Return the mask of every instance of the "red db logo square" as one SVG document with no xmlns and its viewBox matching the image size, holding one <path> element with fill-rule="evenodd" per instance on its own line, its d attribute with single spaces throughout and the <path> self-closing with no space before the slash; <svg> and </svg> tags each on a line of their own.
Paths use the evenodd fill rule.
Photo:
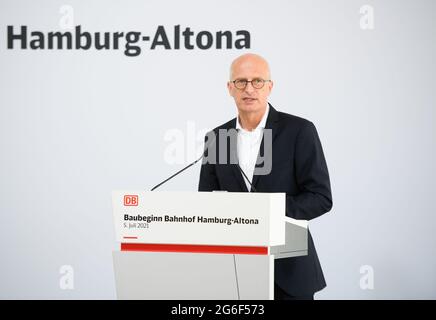
<svg viewBox="0 0 436 320">
<path fill-rule="evenodd" d="M 138 206 L 138 195 L 124 195 L 124 206 Z"/>
</svg>

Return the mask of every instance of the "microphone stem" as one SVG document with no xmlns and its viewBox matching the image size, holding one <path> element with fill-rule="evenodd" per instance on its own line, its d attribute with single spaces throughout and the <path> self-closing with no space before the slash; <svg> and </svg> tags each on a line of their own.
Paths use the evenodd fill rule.
<svg viewBox="0 0 436 320">
<path fill-rule="evenodd" d="M 194 165 L 200 160 L 203 158 L 203 154 L 202 156 L 184 168 L 180 170 L 168 178 L 151 189 L 150 191 L 153 191 L 160 186 L 177 175 Z"/>
</svg>

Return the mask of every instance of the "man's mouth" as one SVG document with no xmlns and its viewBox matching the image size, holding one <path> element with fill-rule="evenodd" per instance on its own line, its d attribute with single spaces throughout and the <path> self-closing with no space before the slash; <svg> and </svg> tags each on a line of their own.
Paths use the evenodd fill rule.
<svg viewBox="0 0 436 320">
<path fill-rule="evenodd" d="M 247 97 L 246 97 L 242 99 L 244 102 L 252 102 L 258 99 L 255 98 Z"/>
</svg>

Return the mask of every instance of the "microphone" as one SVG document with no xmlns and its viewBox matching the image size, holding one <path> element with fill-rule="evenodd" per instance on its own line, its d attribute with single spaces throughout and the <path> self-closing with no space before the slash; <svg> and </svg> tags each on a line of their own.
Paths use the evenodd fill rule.
<svg viewBox="0 0 436 320">
<path fill-rule="evenodd" d="M 239 163 L 235 164 L 237 165 L 237 167 L 242 174 L 243 176 L 249 184 L 251 188 L 254 192 L 257 192 L 256 188 L 252 185 L 252 183 L 249 179 L 245 173 L 239 165 Z"/>
<path fill-rule="evenodd" d="M 150 191 L 153 191 L 165 183 L 181 173 L 189 168 L 194 165 L 204 157 L 207 150 L 209 149 L 213 142 L 215 142 L 216 136 L 215 132 L 214 131 L 213 140 L 210 141 L 200 157 L 188 165 L 169 177 L 152 188 Z"/>
</svg>

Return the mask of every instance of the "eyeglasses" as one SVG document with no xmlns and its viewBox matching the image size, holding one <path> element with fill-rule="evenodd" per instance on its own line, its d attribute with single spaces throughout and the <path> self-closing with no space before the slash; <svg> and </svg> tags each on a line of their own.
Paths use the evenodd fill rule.
<svg viewBox="0 0 436 320">
<path fill-rule="evenodd" d="M 239 79 L 232 81 L 231 81 L 237 89 L 241 89 L 241 90 L 245 89 L 248 83 L 251 83 L 252 87 L 256 89 L 260 89 L 264 86 L 265 82 L 271 82 L 271 80 L 265 80 L 260 78 L 256 78 L 249 81 L 245 79 Z"/>
</svg>

